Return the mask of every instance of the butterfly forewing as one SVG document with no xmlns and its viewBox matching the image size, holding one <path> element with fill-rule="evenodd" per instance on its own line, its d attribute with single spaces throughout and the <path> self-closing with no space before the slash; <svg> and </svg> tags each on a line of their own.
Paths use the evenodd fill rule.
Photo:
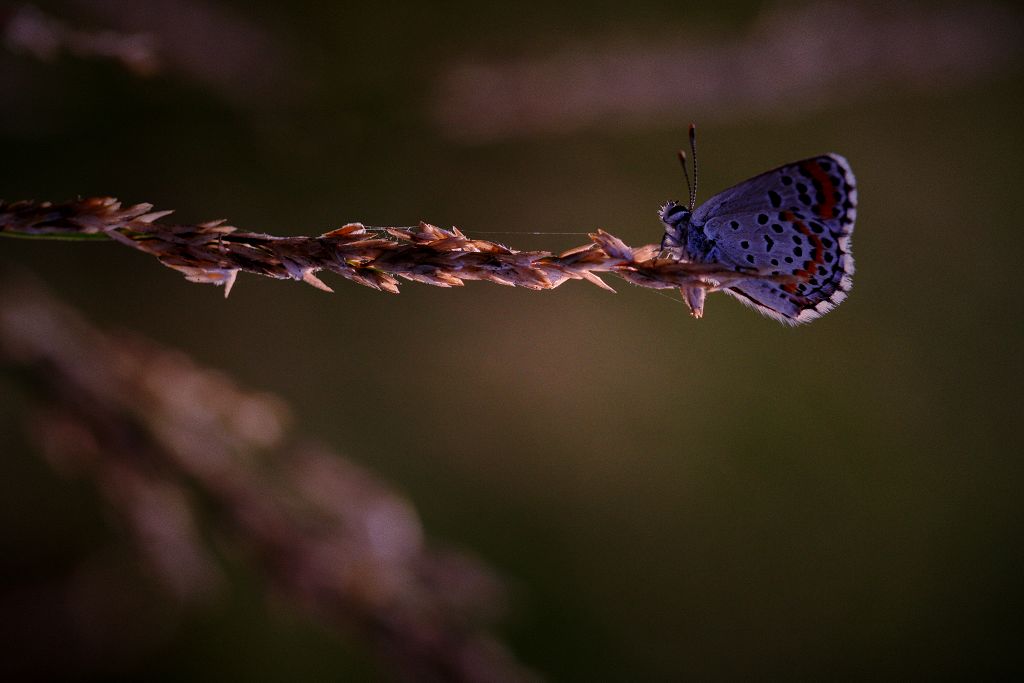
<svg viewBox="0 0 1024 683">
<path fill-rule="evenodd" d="M 843 300 L 851 287 L 854 265 L 849 241 L 855 223 L 857 195 L 854 176 L 846 159 L 834 153 L 787 164 L 757 176 L 715 195 L 694 212 L 693 220 L 715 244 L 714 259 L 743 270 L 756 269 L 771 275 L 763 279 L 750 280 L 728 287 L 725 291 L 769 316 L 790 324 L 807 322 L 823 315 Z"/>
</svg>

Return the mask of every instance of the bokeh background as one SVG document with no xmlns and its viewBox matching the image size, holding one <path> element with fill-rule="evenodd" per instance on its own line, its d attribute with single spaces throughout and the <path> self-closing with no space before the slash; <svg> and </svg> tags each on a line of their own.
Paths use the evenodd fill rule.
<svg viewBox="0 0 1024 683">
<path fill-rule="evenodd" d="M 852 298 L 819 322 L 789 330 L 720 295 L 710 296 L 703 321 L 693 321 L 680 301 L 610 279 L 617 296 L 578 282 L 540 293 L 476 283 L 451 291 L 409 283 L 394 297 L 327 277 L 336 294 L 242 274 L 229 300 L 115 244 L 3 241 L 2 260 L 23 265 L 102 327 L 132 328 L 290 403 L 300 432 L 314 435 L 400 489 L 414 503 L 429 537 L 477 556 L 508 584 L 510 599 L 498 634 L 524 664 L 550 680 L 932 678 L 1019 672 L 1022 623 L 1022 316 L 1016 258 L 1020 250 L 1024 15 L 1012 3 L 922 2 L 898 5 L 787 2 L 345 3 L 202 0 L 71 0 L 33 5 L 0 3 L 0 197 L 10 200 L 104 195 L 176 209 L 181 222 L 227 217 L 238 227 L 278 234 L 317 234 L 351 221 L 406 226 L 424 220 L 523 248 L 561 250 L 587 241 L 585 235 L 535 235 L 605 228 L 635 246 L 660 239 L 657 207 L 686 193 L 674 156 L 692 120 L 700 126 L 701 198 L 782 162 L 829 151 L 847 155 L 858 178 L 857 271 Z M 146 592 L 147 624 L 163 624 L 160 638 L 127 640 L 123 653 L 82 664 L 81 677 L 343 679 L 383 676 L 357 634 L 341 635 L 266 596 L 259 569 L 240 564 L 216 600 L 184 604 Z M 21 407 L 8 372 L 0 375 L 0 590 L 9 597 L 38 578 L 73 567 L 118 538 L 117 524 L 87 481 L 64 478 L 36 457 L 19 415 Z M 146 569 L 126 564 L 123 586 L 149 586 Z M 129 634 L 137 614 L 126 609 L 121 626 Z"/>
</svg>

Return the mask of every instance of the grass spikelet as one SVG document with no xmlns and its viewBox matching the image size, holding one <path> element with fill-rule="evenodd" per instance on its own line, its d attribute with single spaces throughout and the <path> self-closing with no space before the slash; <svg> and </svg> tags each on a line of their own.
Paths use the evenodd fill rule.
<svg viewBox="0 0 1024 683">
<path fill-rule="evenodd" d="M 334 290 L 318 277 L 320 271 L 330 271 L 357 284 L 390 293 L 399 293 L 399 279 L 442 287 L 456 287 L 471 279 L 534 290 L 551 290 L 570 280 L 582 280 L 612 292 L 616 291 L 597 275 L 606 272 L 637 286 L 658 289 L 697 287 L 712 290 L 750 278 L 765 278 L 769 274 L 754 270 L 740 272 L 720 264 L 694 263 L 668 256 L 655 244 L 633 247 L 603 229 L 589 235 L 591 242 L 556 254 L 545 251 L 519 251 L 498 243 L 469 237 L 457 228 L 447 230 L 424 222 L 413 228 L 390 227 L 372 230 L 354 222 L 316 237 L 283 237 L 239 230 L 222 219 L 191 225 L 160 222 L 172 211 L 153 211 L 153 206 L 145 203 L 125 207 L 115 198 L 99 197 L 59 203 L 28 201 L 0 204 L 0 235 L 44 239 L 81 239 L 108 238 L 153 256 L 164 265 L 182 273 L 189 281 L 223 286 L 229 292 L 239 272 L 300 281 L 330 293 Z"/>
</svg>

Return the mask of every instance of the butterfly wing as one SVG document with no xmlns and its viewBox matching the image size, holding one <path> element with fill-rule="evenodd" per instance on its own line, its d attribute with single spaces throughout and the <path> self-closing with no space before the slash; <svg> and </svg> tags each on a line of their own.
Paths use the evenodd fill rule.
<svg viewBox="0 0 1024 683">
<path fill-rule="evenodd" d="M 727 265 L 740 268 L 755 268 L 776 275 L 790 275 L 793 281 L 751 280 L 728 287 L 724 291 L 768 316 L 793 325 L 811 321 L 826 313 L 845 299 L 852 285 L 854 262 L 849 248 L 856 215 L 857 194 L 854 175 L 846 159 L 836 154 L 828 154 L 784 165 L 743 182 L 714 196 L 694 212 L 693 220 L 715 244 L 714 257 Z"/>
</svg>

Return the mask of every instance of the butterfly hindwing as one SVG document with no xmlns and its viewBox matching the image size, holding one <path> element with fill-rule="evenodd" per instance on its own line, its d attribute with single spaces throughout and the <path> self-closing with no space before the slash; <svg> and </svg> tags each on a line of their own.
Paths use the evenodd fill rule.
<svg viewBox="0 0 1024 683">
<path fill-rule="evenodd" d="M 743 182 L 716 195 L 695 210 L 693 217 L 694 224 L 703 224 L 703 231 L 715 245 L 716 258 L 725 264 L 742 269 L 754 268 L 784 279 L 750 280 L 724 290 L 730 294 L 767 315 L 790 324 L 800 324 L 821 316 L 843 300 L 851 287 L 854 264 L 849 248 L 856 215 L 857 196 L 854 176 L 846 159 L 833 153 L 784 165 Z"/>
</svg>

